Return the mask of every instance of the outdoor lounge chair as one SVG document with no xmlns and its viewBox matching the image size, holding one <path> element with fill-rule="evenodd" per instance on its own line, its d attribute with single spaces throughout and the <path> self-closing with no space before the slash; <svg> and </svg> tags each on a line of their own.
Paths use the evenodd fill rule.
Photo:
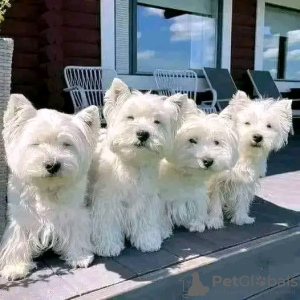
<svg viewBox="0 0 300 300">
<path fill-rule="evenodd" d="M 247 73 L 253 85 L 255 93 L 257 94 L 257 96 L 261 98 L 266 97 L 270 97 L 275 99 L 279 99 L 279 100 L 283 98 L 274 81 L 269 71 L 261 71 L 247 70 Z M 299 118 L 300 116 L 300 112 L 299 108 L 298 110 L 293 109 L 293 118 Z M 294 131 L 292 127 L 291 134 L 294 134 Z"/>
<path fill-rule="evenodd" d="M 232 97 L 238 90 L 234 82 L 228 69 L 213 68 L 203 67 L 203 72 L 210 90 L 211 90 L 213 97 L 213 101 L 202 101 L 203 105 L 210 103 L 212 107 L 216 107 L 220 111 L 222 110 L 228 105 L 229 101 Z"/>
<path fill-rule="evenodd" d="M 71 97 L 73 104 L 75 113 L 86 107 L 90 105 L 97 105 L 100 109 L 100 113 L 102 112 L 103 102 L 104 95 L 106 91 L 110 86 L 114 78 L 117 77 L 117 72 L 112 69 L 107 69 L 100 67 L 67 66 L 64 70 L 64 75 L 67 87 L 64 91 L 70 92 Z M 104 118 L 102 117 L 100 122 L 105 122 Z"/>
</svg>

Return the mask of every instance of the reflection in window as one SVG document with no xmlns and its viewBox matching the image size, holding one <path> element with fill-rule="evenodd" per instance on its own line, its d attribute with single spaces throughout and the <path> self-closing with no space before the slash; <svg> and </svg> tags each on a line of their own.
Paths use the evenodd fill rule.
<svg viewBox="0 0 300 300">
<path fill-rule="evenodd" d="M 172 69 L 193 69 L 198 70 L 205 66 L 210 67 L 216 66 L 216 62 L 217 44 L 216 40 L 217 26 L 217 0 L 190 0 L 186 1 L 176 0 L 138 0 L 137 9 L 137 20 L 136 32 L 137 36 L 136 49 L 136 72 L 141 73 L 151 73 L 155 69 L 159 68 Z"/>
<path fill-rule="evenodd" d="M 300 12 L 289 10 L 267 5 L 265 15 L 264 41 L 263 64 L 263 70 L 269 70 L 272 75 L 275 79 L 281 79 L 300 80 Z"/>
</svg>

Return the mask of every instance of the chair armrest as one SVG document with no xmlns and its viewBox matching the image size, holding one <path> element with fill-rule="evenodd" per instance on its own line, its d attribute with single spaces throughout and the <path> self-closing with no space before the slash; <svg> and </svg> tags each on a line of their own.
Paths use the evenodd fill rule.
<svg viewBox="0 0 300 300">
<path fill-rule="evenodd" d="M 207 105 L 212 103 L 213 100 L 204 100 L 206 101 L 201 101 L 201 104 L 207 104 Z"/>
<path fill-rule="evenodd" d="M 78 91 L 82 90 L 82 87 L 78 86 L 70 86 L 72 87 L 64 88 L 63 91 L 68 92 L 76 90 L 78 90 Z"/>
<path fill-rule="evenodd" d="M 63 89 L 63 91 L 68 92 L 78 91 L 80 94 L 81 99 L 82 103 L 82 108 L 84 108 L 88 106 L 89 106 L 84 89 L 80 86 L 73 86 Z M 75 107 L 75 101 L 73 100 L 73 104 Z M 71 93 L 72 99 L 73 99 L 73 95 Z"/>
</svg>

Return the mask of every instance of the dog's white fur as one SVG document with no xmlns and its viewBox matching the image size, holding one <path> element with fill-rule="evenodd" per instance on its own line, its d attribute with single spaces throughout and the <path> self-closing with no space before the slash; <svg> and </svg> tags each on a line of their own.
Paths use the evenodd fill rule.
<svg viewBox="0 0 300 300">
<path fill-rule="evenodd" d="M 267 159 L 271 151 L 276 151 L 283 147 L 287 142 L 289 132 L 292 126 L 292 119 L 291 100 L 284 100 L 264 99 L 252 101 L 244 92 L 238 91 L 231 101 L 228 107 L 223 111 L 223 115 L 229 116 L 235 121 L 238 132 L 239 140 L 239 158 L 236 164 L 231 170 L 223 172 L 211 180 L 209 186 L 209 192 L 211 200 L 211 218 L 218 224 L 223 223 L 223 218 L 221 206 L 223 205 L 232 222 L 238 225 L 251 224 L 256 220 L 249 216 L 250 206 L 259 185 L 259 177 L 265 174 Z M 254 139 L 254 135 L 258 135 L 262 137 L 261 141 L 257 143 Z"/>
<path fill-rule="evenodd" d="M 237 158 L 237 136 L 233 126 L 233 122 L 216 114 L 207 115 L 203 112 L 193 113 L 190 111 L 185 118 L 184 122 L 177 132 L 172 152 L 161 162 L 160 175 L 160 197 L 165 202 L 167 216 L 170 226 L 183 226 L 190 231 L 194 231 L 203 232 L 208 221 L 207 217 L 208 193 L 206 183 L 213 174 L 218 173 L 233 166 Z M 212 166 L 204 166 L 204 160 L 213 160 Z"/>
<path fill-rule="evenodd" d="M 169 97 L 169 98 L 136 91 L 131 92 L 124 82 L 116 78 L 107 92 L 105 98 L 104 115 L 107 121 L 107 130 L 101 133 L 91 172 L 91 196 L 93 229 L 92 238 L 98 255 L 105 256 L 118 256 L 124 247 L 125 237 L 129 239 L 134 247 L 142 251 L 156 251 L 160 249 L 162 241 L 169 233 L 163 230 L 161 223 L 162 219 L 162 206 L 158 196 L 158 184 L 159 162 L 168 151 L 173 142 L 180 114 L 180 107 L 187 97 L 179 94 Z M 143 143 L 139 142 L 137 134 L 140 130 L 149 132 L 149 138 Z"/>
<path fill-rule="evenodd" d="M 8 279 L 13 280 L 25 277 L 35 265 L 31 259 L 37 256 L 43 251 L 51 247 L 72 267 L 87 267 L 93 260 L 91 237 L 91 229 L 90 216 L 86 207 L 84 199 L 86 192 L 88 171 L 96 144 L 99 125 L 99 112 L 96 106 L 92 106 L 83 110 L 74 116 L 47 109 L 36 110 L 24 96 L 19 94 L 12 94 L 9 100 L 7 109 L 4 116 L 4 125 L 3 136 L 5 145 L 7 160 L 11 172 L 8 185 L 8 215 L 9 221 L 3 239 L 0 252 L 0 265 L 1 275 Z M 53 164 L 57 162 L 61 164 L 60 170 L 51 175 L 46 169 L 46 164 Z"/>
</svg>

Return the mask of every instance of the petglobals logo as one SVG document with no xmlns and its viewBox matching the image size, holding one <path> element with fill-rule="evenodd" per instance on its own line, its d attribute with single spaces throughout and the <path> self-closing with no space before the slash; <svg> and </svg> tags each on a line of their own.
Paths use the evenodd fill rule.
<svg viewBox="0 0 300 300">
<path fill-rule="evenodd" d="M 198 271 L 191 274 L 191 278 L 184 278 L 180 280 L 182 282 L 183 286 L 183 290 L 184 294 L 181 296 L 184 298 L 192 297 L 197 296 L 205 296 L 209 291 L 209 287 L 204 285 L 200 280 Z"/>
<path fill-rule="evenodd" d="M 234 276 L 231 278 L 224 277 L 226 278 L 224 278 L 220 276 L 213 276 L 213 281 L 212 283 L 213 287 L 221 286 L 228 287 L 253 287 L 259 285 L 257 286 L 264 287 L 268 287 L 268 288 L 276 286 L 282 287 L 284 286 L 291 287 L 295 287 L 299 284 L 296 278 L 289 278 L 289 275 L 285 278 L 275 278 L 268 275 L 267 277 L 250 275 L 252 276 L 250 276 L 246 275 L 238 277 Z"/>
</svg>

